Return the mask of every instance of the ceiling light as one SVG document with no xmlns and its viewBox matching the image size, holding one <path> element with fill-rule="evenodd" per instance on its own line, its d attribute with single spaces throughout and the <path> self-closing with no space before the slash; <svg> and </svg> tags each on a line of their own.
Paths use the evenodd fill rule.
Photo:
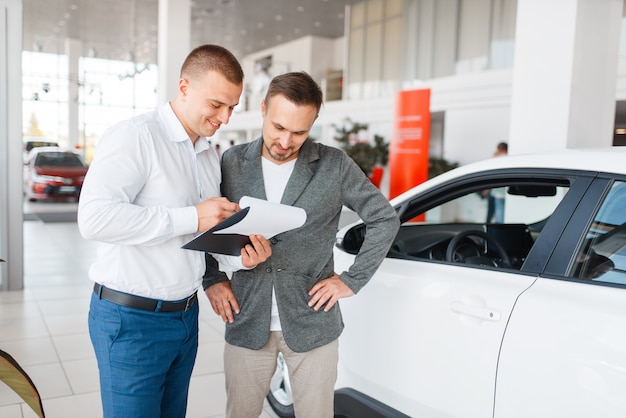
<svg viewBox="0 0 626 418">
<path fill-rule="evenodd" d="M 314 21 L 314 26 L 317 27 L 321 27 L 321 22 L 317 21 L 315 23 Z"/>
<path fill-rule="evenodd" d="M 298 6 L 297 9 L 298 12 L 302 12 L 304 11 L 304 7 L 302 6 Z"/>
<path fill-rule="evenodd" d="M 282 15 L 276 15 L 275 18 L 276 21 L 282 21 L 283 19 Z"/>
</svg>

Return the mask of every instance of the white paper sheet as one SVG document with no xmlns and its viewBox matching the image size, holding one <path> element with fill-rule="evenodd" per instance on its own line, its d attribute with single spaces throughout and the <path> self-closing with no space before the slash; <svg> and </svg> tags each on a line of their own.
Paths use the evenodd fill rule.
<svg viewBox="0 0 626 418">
<path fill-rule="evenodd" d="M 269 202 L 265 200 L 245 196 L 240 199 L 239 205 L 242 209 L 246 207 L 250 208 L 246 216 L 239 222 L 229 227 L 213 232 L 216 234 L 240 234 L 244 235 L 257 234 L 261 235 L 268 239 L 278 234 L 304 225 L 306 218 L 306 212 L 301 208 L 275 203 Z"/>
</svg>

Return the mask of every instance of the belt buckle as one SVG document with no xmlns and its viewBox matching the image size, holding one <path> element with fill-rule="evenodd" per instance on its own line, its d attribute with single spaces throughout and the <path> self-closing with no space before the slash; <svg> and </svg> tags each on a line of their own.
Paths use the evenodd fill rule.
<svg viewBox="0 0 626 418">
<path fill-rule="evenodd" d="M 192 300 L 193 302 L 194 297 L 196 297 L 196 295 L 194 292 L 186 301 L 186 302 L 184 310 L 185 312 L 189 310 L 189 309 L 192 305 Z"/>
</svg>

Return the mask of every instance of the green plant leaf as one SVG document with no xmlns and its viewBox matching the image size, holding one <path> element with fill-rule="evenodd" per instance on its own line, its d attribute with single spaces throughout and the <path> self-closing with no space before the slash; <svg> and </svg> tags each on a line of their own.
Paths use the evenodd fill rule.
<svg viewBox="0 0 626 418">
<path fill-rule="evenodd" d="M 14 358 L 4 351 L 0 350 L 0 379 L 5 383 L 25 401 L 40 418 L 45 417 L 40 395 L 34 384 L 26 372 L 22 369 Z"/>
<path fill-rule="evenodd" d="M 340 147 L 350 156 L 367 176 L 370 176 L 374 167 L 378 164 L 382 166 L 386 165 L 388 161 L 389 145 L 381 135 L 374 135 L 374 144 L 367 140 L 363 141 L 358 141 L 358 134 L 360 131 L 367 130 L 369 125 L 364 123 L 354 122 L 349 118 L 345 118 L 342 126 L 334 124 L 335 134 L 334 139 L 340 143 Z"/>
</svg>

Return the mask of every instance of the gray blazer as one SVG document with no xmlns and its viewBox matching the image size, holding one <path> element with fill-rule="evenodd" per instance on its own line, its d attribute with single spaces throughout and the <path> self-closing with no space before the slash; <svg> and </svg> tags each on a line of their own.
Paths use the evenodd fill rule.
<svg viewBox="0 0 626 418">
<path fill-rule="evenodd" d="M 399 228 L 398 217 L 388 201 L 355 164 L 342 150 L 307 140 L 302 146 L 292 174 L 287 184 L 281 203 L 303 208 L 308 218 L 302 227 L 278 235 L 271 239 L 272 257 L 252 270 L 241 270 L 232 274 L 231 285 L 241 310 L 232 324 L 226 324 L 225 338 L 228 343 L 252 349 L 261 349 L 269 338 L 272 287 L 275 289 L 284 340 L 293 351 L 305 352 L 333 341 L 342 333 L 343 323 L 338 303 L 329 312 L 315 311 L 307 305 L 310 298 L 307 293 L 317 281 L 329 277 L 334 273 L 333 248 L 343 205 L 355 211 L 367 225 L 366 237 L 361 249 L 349 271 L 340 273 L 341 278 L 355 294 L 367 283 L 386 255 Z M 222 159 L 222 194 L 232 201 L 237 201 L 245 195 L 266 200 L 261 161 L 262 137 L 253 142 L 233 147 L 225 152 Z M 224 275 L 216 270 L 216 263 L 208 262 L 204 283 L 205 288 L 224 279 Z"/>
</svg>

